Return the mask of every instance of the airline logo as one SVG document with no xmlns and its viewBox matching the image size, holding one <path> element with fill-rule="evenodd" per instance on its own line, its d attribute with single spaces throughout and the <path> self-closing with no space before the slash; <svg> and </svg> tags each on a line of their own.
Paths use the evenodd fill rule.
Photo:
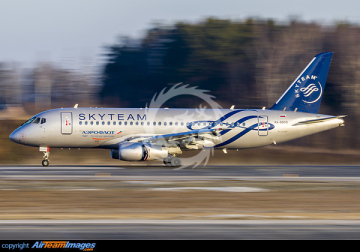
<svg viewBox="0 0 360 252">
<path fill-rule="evenodd" d="M 114 131 L 87 131 L 83 130 L 82 133 L 84 135 L 99 135 L 97 134 L 104 135 L 112 135 L 116 132 Z M 121 134 L 121 131 L 120 132 Z"/>
<path fill-rule="evenodd" d="M 135 121 L 136 119 L 140 121 L 141 120 L 147 121 L 145 120 L 147 120 L 146 115 L 147 114 L 140 115 L 142 114 L 126 114 L 122 113 L 116 114 L 109 114 L 111 113 L 105 114 L 100 114 L 90 113 L 88 114 L 82 113 L 79 114 L 79 119 L 80 121 L 84 120 L 95 121 L 102 121 L 106 120 L 108 121 L 119 120 L 117 121 L 127 120 L 127 121 L 131 120 Z"/>
<path fill-rule="evenodd" d="M 316 81 L 318 77 L 313 75 L 307 75 L 301 77 L 296 81 L 294 90 L 296 99 L 297 98 L 301 98 L 304 103 L 308 103 L 309 104 L 317 102 L 321 97 L 322 93 L 322 87 L 320 83 L 321 82 Z"/>
</svg>

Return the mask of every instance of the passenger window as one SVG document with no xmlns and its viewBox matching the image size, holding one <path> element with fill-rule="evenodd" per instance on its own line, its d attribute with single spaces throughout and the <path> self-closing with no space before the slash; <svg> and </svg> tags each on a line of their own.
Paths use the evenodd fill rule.
<svg viewBox="0 0 360 252">
<path fill-rule="evenodd" d="M 110 121 L 109 122 L 108 120 L 107 125 L 110 125 Z"/>
<path fill-rule="evenodd" d="M 96 125 L 99 125 L 99 121 L 96 121 Z"/>
<path fill-rule="evenodd" d="M 127 124 L 127 122 L 124 122 L 125 127 Z"/>
<path fill-rule="evenodd" d="M 82 125 L 82 121 L 81 122 L 80 120 L 79 125 Z"/>
<path fill-rule="evenodd" d="M 90 125 L 93 125 L 93 121 L 90 121 Z"/>
<path fill-rule="evenodd" d="M 133 125 L 133 122 L 131 120 L 130 125 Z"/>
<path fill-rule="evenodd" d="M 102 121 L 102 125 L 105 125 L 105 123 L 106 122 Z"/>
<path fill-rule="evenodd" d="M 119 121 L 119 125 L 122 125 L 122 123 L 123 122 Z"/>
<path fill-rule="evenodd" d="M 168 125 L 167 124 L 167 122 L 164 122 L 164 126 Z"/>
<path fill-rule="evenodd" d="M 115 122 L 114 120 L 113 125 L 116 125 L 116 121 Z"/>
<path fill-rule="evenodd" d="M 150 124 L 150 122 L 147 122 L 148 127 Z"/>
</svg>

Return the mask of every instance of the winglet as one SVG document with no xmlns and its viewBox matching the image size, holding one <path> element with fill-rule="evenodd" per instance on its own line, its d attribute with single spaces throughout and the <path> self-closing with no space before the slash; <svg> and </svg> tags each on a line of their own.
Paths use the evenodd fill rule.
<svg viewBox="0 0 360 252">
<path fill-rule="evenodd" d="M 302 112 L 314 113 L 318 113 L 325 86 L 326 81 L 330 65 L 331 60 L 333 53 L 331 52 L 324 52 L 326 53 L 321 53 L 315 56 L 312 60 L 307 66 L 294 81 L 286 91 L 270 109 L 275 110 L 295 111 Z"/>
</svg>

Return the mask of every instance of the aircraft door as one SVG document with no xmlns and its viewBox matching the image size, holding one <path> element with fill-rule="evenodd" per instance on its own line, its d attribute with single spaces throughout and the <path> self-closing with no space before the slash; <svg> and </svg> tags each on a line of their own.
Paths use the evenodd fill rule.
<svg viewBox="0 0 360 252">
<path fill-rule="evenodd" d="M 72 112 L 61 112 L 61 133 L 64 134 L 72 134 L 73 127 L 72 124 Z"/>
<path fill-rule="evenodd" d="M 264 116 L 258 116 L 258 135 L 261 136 L 267 136 L 268 134 L 268 116 L 262 115 Z"/>
</svg>

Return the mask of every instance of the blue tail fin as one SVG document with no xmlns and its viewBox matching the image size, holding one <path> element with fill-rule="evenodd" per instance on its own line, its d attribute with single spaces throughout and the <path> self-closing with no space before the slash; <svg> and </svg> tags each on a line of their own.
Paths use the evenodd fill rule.
<svg viewBox="0 0 360 252">
<path fill-rule="evenodd" d="M 331 60 L 333 53 L 331 52 L 327 52 L 316 55 L 304 70 L 300 74 L 286 91 L 270 109 L 274 110 L 295 111 L 313 113 L 318 113 L 330 65 Z"/>
</svg>

